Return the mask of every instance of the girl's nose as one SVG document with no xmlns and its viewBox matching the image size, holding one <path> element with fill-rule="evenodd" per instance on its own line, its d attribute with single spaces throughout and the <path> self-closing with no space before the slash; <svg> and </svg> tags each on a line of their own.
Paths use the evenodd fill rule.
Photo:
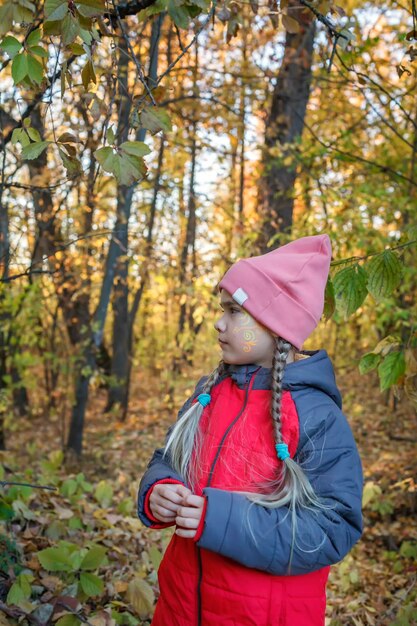
<svg viewBox="0 0 417 626">
<path fill-rule="evenodd" d="M 218 332 L 224 332 L 225 328 L 225 326 L 224 315 L 223 315 L 215 322 L 214 327 Z"/>
</svg>

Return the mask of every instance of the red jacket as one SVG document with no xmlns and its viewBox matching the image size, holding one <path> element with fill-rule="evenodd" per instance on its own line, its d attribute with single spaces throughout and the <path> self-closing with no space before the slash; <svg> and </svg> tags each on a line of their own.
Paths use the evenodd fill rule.
<svg viewBox="0 0 417 626">
<path fill-rule="evenodd" d="M 278 576 L 246 566 L 218 553 L 198 547 L 194 541 L 173 535 L 159 570 L 160 597 L 158 601 L 152 626 L 323 626 L 326 602 L 325 589 L 329 568 L 325 567 L 307 574 Z M 200 456 L 201 473 L 194 490 L 199 495 L 206 488 L 233 491 L 253 491 L 252 486 L 272 477 L 280 463 L 276 456 L 270 412 L 270 390 L 252 388 L 254 376 L 250 386 L 242 390 L 228 377 L 213 388 L 211 402 L 204 412 L 200 422 L 203 439 Z M 296 452 L 299 439 L 299 420 L 290 392 L 285 391 L 282 402 L 282 434 L 292 457 Z M 272 542 L 273 535 L 262 538 L 266 542 Z M 237 528 L 236 541 L 240 541 Z M 269 530 L 274 533 L 274 523 Z"/>
</svg>

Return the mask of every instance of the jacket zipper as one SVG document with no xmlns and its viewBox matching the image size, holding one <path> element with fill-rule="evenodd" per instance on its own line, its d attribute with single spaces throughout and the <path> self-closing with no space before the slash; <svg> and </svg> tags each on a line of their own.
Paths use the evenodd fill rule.
<svg viewBox="0 0 417 626">
<path fill-rule="evenodd" d="M 252 381 L 259 370 L 255 370 L 252 374 L 245 388 L 245 396 L 243 405 L 236 417 L 234 418 L 225 431 L 221 439 L 214 459 L 211 466 L 207 482 L 206 487 L 210 487 L 213 477 L 214 471 L 222 449 L 223 444 L 231 430 L 242 415 L 247 403 Z M 197 593 L 198 615 L 198 626 L 202 626 L 202 613 L 201 590 L 202 577 L 203 573 L 202 568 L 201 549 L 197 547 L 198 561 L 198 567 L 199 573 L 198 578 Z"/>
</svg>

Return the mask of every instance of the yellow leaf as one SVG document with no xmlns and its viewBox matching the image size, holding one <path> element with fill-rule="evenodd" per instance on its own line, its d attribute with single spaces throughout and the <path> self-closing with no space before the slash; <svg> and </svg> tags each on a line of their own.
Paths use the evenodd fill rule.
<svg viewBox="0 0 417 626">
<path fill-rule="evenodd" d="M 129 582 L 127 593 L 127 599 L 141 619 L 145 619 L 150 616 L 151 612 L 152 612 L 155 598 L 153 590 L 147 582 L 140 578 L 136 578 Z"/>
<path fill-rule="evenodd" d="M 128 583 L 124 581 L 118 580 L 119 581 L 115 581 L 114 585 L 116 593 L 124 593 L 127 591 L 128 587 Z"/>
<path fill-rule="evenodd" d="M 294 34 L 300 32 L 300 25 L 297 20 L 292 17 L 288 16 L 290 15 L 283 14 L 282 17 L 282 22 L 285 29 L 290 33 Z"/>
</svg>

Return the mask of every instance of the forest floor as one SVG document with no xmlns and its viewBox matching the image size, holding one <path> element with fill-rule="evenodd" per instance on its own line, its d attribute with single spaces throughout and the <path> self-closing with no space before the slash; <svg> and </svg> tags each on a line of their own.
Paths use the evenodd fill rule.
<svg viewBox="0 0 417 626">
<path fill-rule="evenodd" d="M 172 531 L 147 531 L 135 516 L 135 499 L 139 479 L 155 447 L 159 447 L 176 412 L 169 405 L 165 392 L 149 381 L 139 379 L 132 398 L 128 419 L 122 423 L 104 412 L 105 390 L 96 390 L 87 421 L 82 464 L 62 460 L 60 450 L 62 438 L 60 417 L 48 421 L 41 415 L 16 419 L 8 431 L 8 451 L 0 454 L 4 470 L 0 480 L 21 480 L 57 486 L 58 492 L 12 487 L 0 488 L 0 507 L 13 507 L 14 518 L 0 524 L 0 540 L 6 547 L 0 561 L 0 624 L 22 624 L 76 626 L 82 623 L 99 626 L 148 624 L 157 594 L 156 571 Z M 355 371 L 346 371 L 337 377 L 344 399 L 344 410 L 348 416 L 362 455 L 365 477 L 364 511 L 365 527 L 363 538 L 343 562 L 332 568 L 328 589 L 327 626 L 410 626 L 417 623 L 417 453 L 417 415 L 405 398 L 394 408 L 379 391 L 376 379 L 371 376 L 362 377 Z M 75 546 L 84 547 L 80 559 L 73 555 L 70 568 L 64 564 L 58 570 L 36 555 L 51 546 L 67 558 Z M 79 561 L 92 543 L 106 547 L 107 559 L 89 568 L 95 575 L 88 574 Z M 192 384 L 184 381 L 176 386 L 174 403 L 177 407 L 192 390 Z M 79 593 L 80 603 L 72 599 L 82 580 L 83 595 Z M 12 544 L 19 548 L 12 559 Z M 10 567 L 17 560 L 21 566 Z"/>
</svg>

